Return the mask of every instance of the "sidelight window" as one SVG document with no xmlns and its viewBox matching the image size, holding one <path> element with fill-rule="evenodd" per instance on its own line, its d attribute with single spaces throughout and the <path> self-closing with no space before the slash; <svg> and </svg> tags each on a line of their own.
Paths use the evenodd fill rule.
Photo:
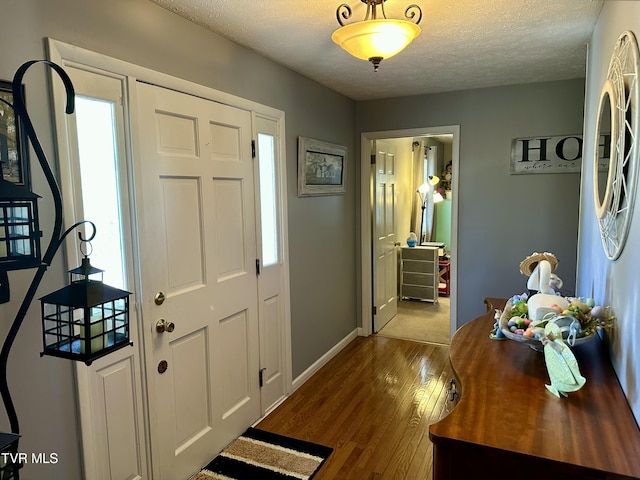
<svg viewBox="0 0 640 480">
<path fill-rule="evenodd" d="M 278 255 L 278 233 L 277 210 L 276 167 L 276 160 L 275 139 L 273 135 L 263 133 L 258 133 L 260 198 L 262 242 L 262 263 L 265 267 L 270 265 L 277 264 L 279 260 Z"/>
<path fill-rule="evenodd" d="M 77 139 L 79 159 L 83 217 L 91 221 L 96 225 L 97 235 L 91 243 L 91 260 L 94 265 L 105 270 L 104 275 L 105 283 L 121 288 L 125 288 L 125 258 L 122 240 L 119 193 L 117 133 L 114 103 L 113 101 L 81 96 L 76 96 Z"/>
</svg>

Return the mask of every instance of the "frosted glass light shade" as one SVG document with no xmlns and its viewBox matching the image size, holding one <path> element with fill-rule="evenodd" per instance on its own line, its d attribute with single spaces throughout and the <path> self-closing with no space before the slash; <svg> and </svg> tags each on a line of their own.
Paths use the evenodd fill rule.
<svg viewBox="0 0 640 480">
<path fill-rule="evenodd" d="M 390 58 L 400 52 L 407 46 L 420 34 L 421 30 L 417 24 L 405 20 L 377 19 L 362 21 L 343 26 L 333 33 L 332 40 L 353 56 L 365 60 Z"/>
</svg>

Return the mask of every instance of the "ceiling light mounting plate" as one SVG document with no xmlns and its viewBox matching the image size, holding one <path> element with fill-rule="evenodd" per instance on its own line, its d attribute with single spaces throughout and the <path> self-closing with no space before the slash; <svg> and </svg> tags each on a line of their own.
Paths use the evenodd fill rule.
<svg viewBox="0 0 640 480">
<path fill-rule="evenodd" d="M 387 19 L 384 9 L 384 3 L 388 0 L 361 0 L 361 2 L 367 5 L 367 11 L 363 21 L 379 19 L 377 18 Z M 422 19 L 422 9 L 416 4 L 410 4 L 405 10 L 404 17 L 418 25 Z M 344 20 L 350 19 L 352 12 L 351 8 L 348 4 L 344 3 L 337 8 L 336 15 L 338 22 L 341 26 L 345 26 Z M 377 6 L 380 6 L 381 17 L 379 17 Z"/>
</svg>

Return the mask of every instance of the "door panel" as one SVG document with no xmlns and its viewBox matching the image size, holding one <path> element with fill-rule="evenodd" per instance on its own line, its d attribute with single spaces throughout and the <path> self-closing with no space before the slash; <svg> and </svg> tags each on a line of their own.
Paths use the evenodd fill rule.
<svg viewBox="0 0 640 480">
<path fill-rule="evenodd" d="M 216 160 L 231 161 L 233 162 L 241 160 L 241 145 L 242 131 L 235 126 L 220 124 L 212 122 L 209 125 L 211 138 L 213 139 L 212 152 L 212 158 Z"/>
<path fill-rule="evenodd" d="M 209 354 L 207 350 L 207 334 L 206 329 L 200 329 L 177 339 L 169 344 L 171 355 L 171 382 L 174 388 L 175 418 L 171 422 L 176 428 L 176 433 L 174 449 L 177 454 L 211 429 L 213 425 L 209 407 L 211 403 L 210 393 L 212 389 L 207 367 L 207 358 Z"/>
<path fill-rule="evenodd" d="M 258 311 L 257 277 L 253 267 L 257 254 L 253 167 L 251 156 L 251 116 L 249 112 L 146 84 L 139 84 L 140 174 L 139 217 L 143 219 L 141 258 L 145 324 L 154 337 L 150 377 L 152 449 L 159 464 L 160 479 L 188 478 L 260 416 Z M 175 329 L 156 332 L 156 322 L 161 319 L 173 324 Z M 157 292 L 164 292 L 165 300 L 156 304 L 153 300 Z"/>
<path fill-rule="evenodd" d="M 265 337 L 263 343 L 264 347 L 263 360 L 260 367 L 265 368 L 265 374 L 263 380 L 265 385 L 270 385 L 276 382 L 283 382 L 284 370 L 281 353 L 284 347 L 282 344 L 282 331 L 281 327 L 282 309 L 280 303 L 280 297 L 279 295 L 264 299 L 262 306 L 262 313 L 264 325 L 260 330 Z"/>
<path fill-rule="evenodd" d="M 217 274 L 218 282 L 223 282 L 230 277 L 237 275 L 247 274 L 244 249 L 245 241 L 244 226 L 247 220 L 244 215 L 242 202 L 243 190 L 241 181 L 237 179 L 214 179 L 213 184 L 215 199 L 214 206 L 217 229 L 216 241 L 220 248 L 214 252 L 218 269 Z"/>
<path fill-rule="evenodd" d="M 197 125 L 197 119 L 192 117 L 184 117 L 172 113 L 157 111 L 155 116 L 157 124 L 157 130 L 158 134 L 157 147 L 159 153 L 170 155 L 177 155 L 185 157 L 197 158 L 199 154 L 197 140 L 198 136 Z"/>
<path fill-rule="evenodd" d="M 168 294 L 175 295 L 188 288 L 205 284 L 203 268 L 204 263 L 201 226 L 203 213 L 200 208 L 201 200 L 201 194 L 199 186 L 199 180 L 195 178 L 160 177 L 160 185 L 162 196 L 162 210 L 164 214 L 161 219 L 164 226 L 166 245 L 161 246 L 166 249 Z M 157 241 L 165 243 L 160 237 Z"/>
<path fill-rule="evenodd" d="M 222 408 L 222 417 L 227 418 L 251 399 L 251 384 L 255 378 L 255 372 L 250 372 L 248 366 L 250 362 L 250 339 L 248 329 L 246 312 L 243 311 L 220 321 L 220 344 L 222 375 L 220 387 L 220 392 L 223 401 Z M 232 362 L 223 360 L 233 358 Z"/>
<path fill-rule="evenodd" d="M 143 435 L 137 430 L 135 394 L 136 390 L 133 359 L 129 357 L 115 362 L 97 370 L 93 376 L 95 394 L 93 401 L 97 419 L 108 434 L 100 446 L 102 454 L 100 460 L 102 471 L 110 473 L 109 479 L 136 478 L 143 476 L 132 472 L 141 472 L 143 465 L 142 459 L 138 454 L 137 444 Z M 109 451 L 109 456 L 103 453 Z"/>
</svg>

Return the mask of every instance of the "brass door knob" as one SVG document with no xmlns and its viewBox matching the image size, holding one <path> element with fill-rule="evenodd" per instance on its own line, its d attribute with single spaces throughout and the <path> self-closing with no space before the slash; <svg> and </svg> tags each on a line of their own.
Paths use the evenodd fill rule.
<svg viewBox="0 0 640 480">
<path fill-rule="evenodd" d="M 164 319 L 161 319 L 157 321 L 156 326 L 156 332 L 160 333 L 164 333 L 165 332 L 169 333 L 173 332 L 175 328 L 175 324 L 173 322 L 169 322 Z"/>
</svg>

